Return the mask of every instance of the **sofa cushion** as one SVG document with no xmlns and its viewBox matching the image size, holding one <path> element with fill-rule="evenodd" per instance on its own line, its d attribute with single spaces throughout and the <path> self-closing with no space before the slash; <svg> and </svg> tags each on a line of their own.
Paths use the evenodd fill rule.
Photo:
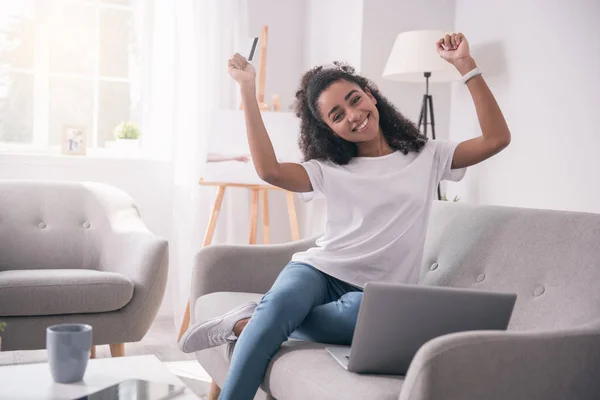
<svg viewBox="0 0 600 400">
<path fill-rule="evenodd" d="M 133 295 L 134 283 L 126 277 L 118 273 L 79 269 L 20 270 L 0 271 L 0 316 L 32 316 L 106 312 L 120 309 L 130 301 Z"/>
<path fill-rule="evenodd" d="M 512 330 L 567 329 L 600 323 L 600 291 L 597 286 L 600 279 L 600 214 L 494 206 L 479 206 L 441 201 L 432 208 L 420 277 L 420 282 L 424 284 L 516 293 L 517 299 L 508 329 Z"/>
<path fill-rule="evenodd" d="M 284 343 L 269 365 L 262 388 L 277 400 L 332 399 L 398 399 L 404 376 L 369 375 L 360 375 L 348 372 L 341 367 L 325 350 L 326 345 L 317 343 L 291 340 Z M 247 301 L 259 301 L 262 295 L 249 293 L 216 292 L 201 297 L 196 301 L 194 312 L 195 321 L 199 321 L 219 315 Z M 221 363 L 217 368 L 228 370 L 229 363 L 234 345 L 222 346 L 196 353 L 199 361 L 208 357 Z"/>
</svg>

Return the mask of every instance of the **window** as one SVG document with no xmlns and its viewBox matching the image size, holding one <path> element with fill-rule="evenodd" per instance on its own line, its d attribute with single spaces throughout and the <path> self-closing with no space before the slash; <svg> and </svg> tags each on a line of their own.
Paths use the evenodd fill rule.
<svg viewBox="0 0 600 400">
<path fill-rule="evenodd" d="M 83 126 L 89 150 L 109 147 L 114 139 L 113 130 L 122 121 L 139 121 L 141 110 L 139 74 L 140 24 L 139 4 L 144 1 L 128 0 L 0 0 L 0 115 L 0 146 L 5 149 L 59 152 L 64 128 L 70 126 Z"/>
</svg>

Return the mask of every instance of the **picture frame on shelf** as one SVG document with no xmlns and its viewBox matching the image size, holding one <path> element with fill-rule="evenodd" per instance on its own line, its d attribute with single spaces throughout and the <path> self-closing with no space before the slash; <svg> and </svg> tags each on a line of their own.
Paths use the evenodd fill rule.
<svg viewBox="0 0 600 400">
<path fill-rule="evenodd" d="M 85 126 L 75 125 L 64 125 L 62 130 L 61 145 L 61 153 L 65 155 L 86 155 L 87 139 L 87 130 Z"/>
</svg>

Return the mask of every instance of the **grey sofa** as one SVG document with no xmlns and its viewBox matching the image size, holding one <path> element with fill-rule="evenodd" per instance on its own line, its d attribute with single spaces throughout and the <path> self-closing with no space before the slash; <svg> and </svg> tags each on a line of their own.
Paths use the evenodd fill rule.
<svg viewBox="0 0 600 400">
<path fill-rule="evenodd" d="M 416 355 L 406 376 L 363 376 L 346 372 L 326 352 L 323 344 L 295 341 L 286 342 L 272 360 L 258 398 L 293 399 L 388 399 L 414 400 L 437 399 L 600 399 L 600 215 L 491 206 L 473 206 L 457 203 L 435 202 L 430 219 L 420 283 L 516 292 L 518 297 L 508 331 L 489 331 L 467 332 L 442 336 L 426 343 Z M 218 315 L 249 299 L 259 300 L 294 252 L 312 245 L 312 239 L 289 244 L 268 246 L 214 246 L 203 249 L 197 256 L 192 285 L 192 318 L 196 320 Z M 223 346 L 195 353 L 197 359 L 220 386 L 227 374 L 232 347 Z"/>
<path fill-rule="evenodd" d="M 0 180 L 0 320 L 9 323 L 2 337 L 2 350 L 45 349 L 45 327 L 59 323 L 77 322 L 93 325 L 93 343 L 118 345 L 141 340 L 149 328 L 161 304 L 167 280 L 168 245 L 166 241 L 152 234 L 144 224 L 131 197 L 115 187 L 94 183 L 52 182 Z"/>
</svg>

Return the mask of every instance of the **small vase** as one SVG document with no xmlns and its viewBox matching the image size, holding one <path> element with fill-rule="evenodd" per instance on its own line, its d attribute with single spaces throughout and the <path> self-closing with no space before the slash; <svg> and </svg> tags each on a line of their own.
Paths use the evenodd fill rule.
<svg viewBox="0 0 600 400">
<path fill-rule="evenodd" d="M 122 148 L 133 149 L 139 148 L 139 139 L 117 139 L 116 142 L 118 147 Z"/>
<path fill-rule="evenodd" d="M 140 149 L 140 139 L 117 139 L 115 143 L 115 147 L 119 153 L 126 154 L 132 156 L 138 156 Z"/>
</svg>

